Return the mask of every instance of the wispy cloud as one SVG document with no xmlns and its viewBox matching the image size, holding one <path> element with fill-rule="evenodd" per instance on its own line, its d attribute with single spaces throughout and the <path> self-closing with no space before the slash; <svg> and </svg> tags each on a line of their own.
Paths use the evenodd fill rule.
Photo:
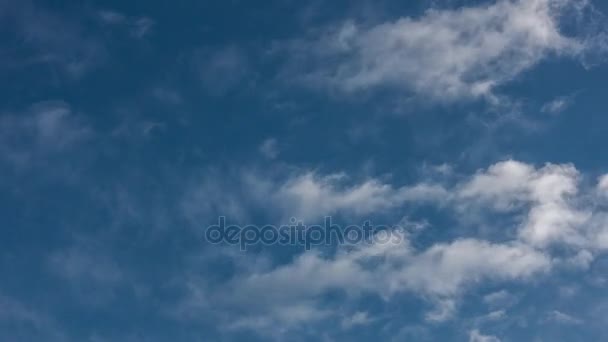
<svg viewBox="0 0 608 342">
<path fill-rule="evenodd" d="M 541 108 L 541 112 L 551 114 L 558 114 L 562 112 L 568 108 L 572 104 L 574 100 L 572 96 L 562 96 L 555 99 L 544 104 Z"/>
<path fill-rule="evenodd" d="M 17 168 L 31 166 L 31 163 L 38 164 L 53 155 L 68 151 L 91 138 L 94 134 L 90 127 L 84 122 L 80 116 L 74 114 L 70 106 L 63 101 L 48 101 L 35 104 L 22 112 L 12 113 L 7 113 L 0 117 L 0 151 L 2 151 L 3 158 Z"/>
<path fill-rule="evenodd" d="M 154 19 L 144 16 L 140 16 L 134 17 L 126 15 L 122 13 L 106 9 L 98 11 L 98 17 L 103 23 L 109 26 L 120 28 L 127 30 L 132 37 L 140 39 L 149 34 L 155 23 Z"/>
<path fill-rule="evenodd" d="M 597 37 L 579 36 L 569 36 L 561 32 L 561 21 L 568 17 L 584 12 L 589 2 L 544 0 L 524 1 L 509 1 L 501 0 L 487 5 L 454 9 L 431 9 L 418 18 L 406 17 L 374 25 L 366 25 L 350 21 L 328 33 L 314 43 L 299 42 L 295 46 L 297 53 L 308 58 L 316 58 L 317 64 L 294 58 L 309 69 L 300 69 L 306 82 L 317 85 L 323 85 L 349 92 L 386 87 L 399 89 L 405 94 L 413 94 L 438 102 L 466 101 L 483 98 L 491 102 L 498 101 L 497 89 L 551 56 L 582 58 L 587 50 L 601 50 Z"/>
</svg>

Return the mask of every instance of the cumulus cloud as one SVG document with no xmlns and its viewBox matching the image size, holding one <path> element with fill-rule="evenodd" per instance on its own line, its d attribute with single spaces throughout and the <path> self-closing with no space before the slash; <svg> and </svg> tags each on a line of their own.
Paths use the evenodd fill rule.
<svg viewBox="0 0 608 342">
<path fill-rule="evenodd" d="M 231 328 L 257 327 L 263 330 L 280 321 L 285 328 L 345 314 L 323 305 L 318 300 L 331 291 L 339 291 L 352 300 L 370 294 L 386 301 L 403 294 L 413 294 L 427 300 L 434 308 L 425 315 L 428 321 L 443 321 L 452 318 L 458 311 L 459 299 L 468 291 L 480 284 L 495 284 L 532 281 L 558 270 L 588 269 L 596 256 L 608 247 L 608 215 L 594 202 L 600 200 L 596 190 L 601 187 L 603 177 L 595 187 L 580 182 L 581 173 L 571 164 L 546 164 L 541 167 L 513 160 L 506 160 L 494 164 L 452 184 L 427 182 L 406 186 L 396 187 L 374 178 L 354 182 L 343 174 L 321 175 L 313 171 L 298 172 L 274 181 L 270 178 L 260 179 L 259 175 L 247 179 L 248 184 L 257 184 L 246 188 L 259 194 L 271 204 L 268 208 L 282 217 L 297 214 L 310 219 L 343 212 L 359 217 L 390 211 L 404 210 L 404 204 L 422 200 L 430 204 L 436 203 L 456 214 L 475 208 L 513 217 L 507 227 L 502 221 L 491 220 L 485 223 L 501 238 L 493 240 L 473 236 L 434 242 L 424 247 L 417 246 L 414 234 L 396 230 L 393 237 L 400 237 L 387 243 L 368 243 L 352 246 L 340 246 L 333 252 L 314 249 L 295 256 L 291 262 L 237 274 L 221 291 L 204 287 L 202 291 L 214 294 L 205 298 L 206 305 L 234 309 L 246 307 L 237 321 L 228 323 Z M 506 290 L 487 295 L 482 301 L 496 310 L 490 319 L 500 318 L 504 309 L 518 300 Z M 188 283 L 198 288 L 197 281 Z"/>
<path fill-rule="evenodd" d="M 458 186 L 453 196 L 466 202 L 461 206 L 479 205 L 496 210 L 515 214 L 524 214 L 517 229 L 517 235 L 522 242 L 538 248 L 546 248 L 552 246 L 568 246 L 574 248 L 574 253 L 567 261 L 572 265 L 579 265 L 584 268 L 594 259 L 594 251 L 604 251 L 608 246 L 608 215 L 599 204 L 605 200 L 602 192 L 604 178 L 600 178 L 595 187 L 582 186 L 580 182 L 581 174 L 572 164 L 548 164 L 539 168 L 520 162 L 509 160 L 491 166 L 486 170 L 481 171 L 466 182 Z"/>
<path fill-rule="evenodd" d="M 528 215 L 519 232 L 520 236 L 529 243 L 540 246 L 550 244 L 554 242 L 567 242 L 573 244 L 579 244 L 583 242 L 577 228 L 589 218 L 589 214 L 572 206 L 569 199 L 577 194 L 579 174 L 575 167 L 571 165 L 559 165 L 549 164 L 539 169 L 524 163 L 510 160 L 496 164 L 476 175 L 459 190 L 460 197 L 468 198 L 488 204 L 499 210 L 510 210 L 515 207 L 528 206 Z"/>
<path fill-rule="evenodd" d="M 501 0 L 489 4 L 455 9 L 430 9 L 418 18 L 405 17 L 371 26 L 349 21 L 323 38 L 312 46 L 320 58 L 319 66 L 312 69 L 308 76 L 308 81 L 325 84 L 349 92 L 387 86 L 394 87 L 438 101 L 447 102 L 480 98 L 496 101 L 495 89 L 517 77 L 549 56 L 580 57 L 586 50 L 595 48 L 594 40 L 588 37 L 566 36 L 560 29 L 562 18 L 580 13 L 590 5 L 586 2 L 567 0 L 547 0 L 517 1 Z"/>
<path fill-rule="evenodd" d="M 597 187 L 599 191 L 605 194 L 608 194 L 608 174 L 600 177 L 598 181 L 598 185 Z"/>
</svg>

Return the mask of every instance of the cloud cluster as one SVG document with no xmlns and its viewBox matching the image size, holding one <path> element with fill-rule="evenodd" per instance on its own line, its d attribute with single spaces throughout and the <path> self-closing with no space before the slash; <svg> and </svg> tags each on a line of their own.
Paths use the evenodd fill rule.
<svg viewBox="0 0 608 342">
<path fill-rule="evenodd" d="M 311 82 L 324 84 L 349 92 L 389 86 L 441 102 L 482 98 L 496 102 L 495 89 L 512 80 L 549 56 L 565 56 L 577 58 L 584 56 L 586 51 L 596 49 L 599 37 L 589 37 L 585 34 L 569 36 L 562 32 L 561 23 L 569 18 L 581 16 L 591 5 L 587 2 L 567 0 L 501 0 L 486 5 L 453 9 L 430 9 L 417 18 L 405 17 L 371 26 L 350 21 L 313 44 L 312 50 L 319 56 L 319 64 L 306 76 Z"/>
<path fill-rule="evenodd" d="M 596 250 L 606 249 L 605 238 L 607 232 L 605 212 L 602 208 L 604 201 L 602 197 L 604 176 L 600 178 L 596 186 L 581 191 L 580 180 L 581 175 L 572 164 L 548 164 L 540 168 L 535 168 L 531 165 L 516 161 L 509 160 L 496 164 L 472 177 L 470 181 L 460 186 L 457 190 L 456 198 L 465 199 L 498 211 L 516 213 L 523 209 L 525 216 L 518 229 L 518 239 L 534 247 L 545 248 L 553 245 L 564 245 L 577 248 Z"/>
<path fill-rule="evenodd" d="M 264 182 L 264 196 L 271 199 L 268 210 L 282 211 L 284 217 L 298 213 L 308 219 L 345 211 L 354 217 L 403 210 L 405 204 L 422 200 L 440 205 L 456 214 L 479 209 L 513 217 L 514 226 L 501 226 L 487 222 L 500 237 L 502 232 L 510 230 L 516 232 L 511 239 L 496 241 L 473 237 L 462 237 L 452 241 L 437 241 L 425 248 L 415 248 L 415 237 L 406 233 L 399 242 L 338 247 L 336 251 L 329 253 L 314 249 L 298 255 L 290 263 L 238 273 L 222 290 L 215 290 L 197 281 L 188 282 L 196 288 L 200 286 L 213 295 L 206 298 L 211 306 L 229 308 L 242 307 L 255 308 L 255 312 L 245 313 L 238 319 L 225 324 L 232 329 L 248 328 L 266 332 L 277 322 L 287 330 L 305 323 L 345 314 L 326 307 L 318 300 L 330 291 L 343 291 L 346 296 L 356 298 L 371 294 L 388 301 L 400 294 L 411 293 L 431 301 L 436 309 L 427 313 L 427 320 L 440 321 L 449 319 L 455 314 L 460 296 L 479 284 L 528 281 L 549 273 L 573 267 L 584 269 L 606 248 L 608 229 L 605 210 L 605 176 L 594 186 L 581 185 L 581 175 L 572 164 L 547 164 L 541 167 L 506 159 L 452 184 L 425 182 L 413 186 L 395 187 L 372 178 L 355 185 L 344 185 L 348 177 L 342 174 L 323 176 L 308 171 L 293 175 L 274 185 L 270 179 Z M 483 335 L 471 333 L 471 340 L 488 340 Z"/>
</svg>

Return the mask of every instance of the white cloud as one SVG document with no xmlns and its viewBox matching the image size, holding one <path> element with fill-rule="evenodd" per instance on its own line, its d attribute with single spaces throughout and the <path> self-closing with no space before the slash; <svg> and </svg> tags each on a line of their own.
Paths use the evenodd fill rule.
<svg viewBox="0 0 608 342">
<path fill-rule="evenodd" d="M 573 98 L 569 97 L 565 96 L 566 97 L 559 97 L 549 102 L 544 104 L 541 109 L 541 112 L 546 113 L 553 114 L 557 114 L 563 111 L 568 108 L 571 104 Z"/>
<path fill-rule="evenodd" d="M 319 309 L 311 305 L 303 304 L 296 304 L 294 305 L 286 305 L 273 307 L 270 311 L 263 314 L 242 317 L 237 319 L 228 325 L 227 329 L 252 329 L 256 331 L 264 331 L 275 336 L 279 336 L 285 333 L 290 329 L 308 323 L 321 320 L 330 316 L 332 312 Z"/>
<path fill-rule="evenodd" d="M 109 10 L 101 10 L 97 12 L 99 17 L 104 23 L 115 25 L 124 23 L 127 19 L 126 16 L 121 13 Z"/>
<path fill-rule="evenodd" d="M 536 246 L 545 246 L 550 244 L 563 242 L 571 244 L 584 244 L 583 238 L 578 229 L 589 217 L 589 213 L 579 210 L 570 203 L 569 199 L 577 194 L 579 174 L 573 165 L 560 165 L 548 164 L 540 169 L 536 169 L 530 165 L 512 160 L 508 160 L 494 165 L 476 175 L 459 190 L 459 197 L 487 204 L 498 210 L 507 211 L 519 208 L 528 208 L 527 218 L 520 227 L 519 234 L 524 241 Z"/>
<path fill-rule="evenodd" d="M 483 318 L 486 320 L 491 321 L 495 321 L 503 319 L 506 317 L 506 313 L 505 310 L 497 310 L 489 313 Z"/>
<path fill-rule="evenodd" d="M 549 270 L 551 266 L 551 260 L 547 255 L 522 244 L 494 244 L 473 239 L 463 239 L 447 244 L 436 244 L 416 257 L 410 266 L 402 270 L 402 281 L 405 288 L 411 288 L 419 292 L 431 294 L 448 296 L 457 294 L 468 284 L 492 280 L 510 280 L 525 279 L 537 273 Z"/>
<path fill-rule="evenodd" d="M 369 179 L 355 185 L 348 185 L 348 177 L 343 174 L 334 174 L 326 176 L 321 176 L 313 172 L 307 172 L 291 178 L 277 189 L 273 196 L 277 206 L 290 215 L 304 219 L 313 219 L 338 213 L 343 213 L 360 217 L 366 215 L 385 212 L 398 207 L 409 201 L 439 201 L 445 197 L 445 190 L 440 186 L 434 185 L 420 184 L 410 187 L 395 188 L 376 179 Z"/>
<path fill-rule="evenodd" d="M 494 164 L 451 186 L 430 182 L 421 182 L 417 184 L 397 187 L 376 178 L 369 178 L 356 182 L 346 175 L 341 173 L 322 175 L 315 171 L 291 169 L 287 177 L 275 172 L 263 173 L 250 168 L 225 179 L 222 172 L 211 172 L 204 177 L 205 181 L 192 189 L 183 206 L 190 214 L 235 216 L 241 218 L 249 216 L 252 203 L 278 221 L 295 217 L 309 222 L 331 215 L 341 214 L 351 218 L 365 218 L 383 213 L 405 211 L 408 204 L 423 202 L 453 209 L 459 214 L 470 213 L 470 209 L 499 212 L 514 219 L 509 227 L 495 227 L 495 230 L 512 231 L 516 237 L 511 247 L 521 250 L 521 245 L 539 249 L 557 245 L 565 245 L 578 248 L 571 261 L 582 265 L 587 263 L 589 254 L 580 251 L 608 248 L 607 213 L 589 204 L 599 199 L 594 188 L 581 188 L 579 171 L 571 164 L 547 164 L 541 167 L 512 160 L 506 160 Z M 597 188 L 601 191 L 605 178 L 600 178 Z"/>
<path fill-rule="evenodd" d="M 151 18 L 145 17 L 130 17 L 124 14 L 115 11 L 104 9 L 97 12 L 99 19 L 106 25 L 117 27 L 121 27 L 127 30 L 132 37 L 140 39 L 149 33 L 155 22 Z"/>
<path fill-rule="evenodd" d="M 521 201 L 527 199 L 529 190 L 528 185 L 534 171 L 530 165 L 515 161 L 509 160 L 507 161 L 498 163 L 491 166 L 486 170 L 480 171 L 459 189 L 458 193 L 460 198 L 472 200 L 479 200 L 491 204 L 496 210 L 509 210 L 520 204 Z"/>
<path fill-rule="evenodd" d="M 479 330 L 475 329 L 469 332 L 469 342 L 500 342 L 500 339 L 494 336 L 488 335 L 483 335 Z"/>
<path fill-rule="evenodd" d="M 366 325 L 374 321 L 370 318 L 368 313 L 363 311 L 358 311 L 354 313 L 354 314 L 344 318 L 341 323 L 343 329 L 349 329 L 353 327 L 362 325 Z"/>
<path fill-rule="evenodd" d="M 277 140 L 273 138 L 269 138 L 265 140 L 264 140 L 262 144 L 259 146 L 259 150 L 262 155 L 263 156 L 268 159 L 276 159 L 279 153 L 279 148 Z"/>
<path fill-rule="evenodd" d="M 458 297 L 470 287 L 485 281 L 524 281 L 551 268 L 551 261 L 546 255 L 527 246 L 516 244 L 495 244 L 472 239 L 455 241 L 451 243 L 437 244 L 424 251 L 415 251 L 405 237 L 385 244 L 369 244 L 340 248 L 335 255 L 324 255 L 315 250 L 302 253 L 290 263 L 267 270 L 261 270 L 237 276 L 219 291 L 205 297 L 206 307 L 240 308 L 241 316 L 235 321 L 227 323 L 230 328 L 256 328 L 265 331 L 275 323 L 285 327 L 298 326 L 325 318 L 335 318 L 344 314 L 323 307 L 317 300 L 330 290 L 342 290 L 348 298 L 355 299 L 365 294 L 374 294 L 388 302 L 398 294 L 412 293 L 431 300 L 435 308 L 426 314 L 426 319 L 432 321 L 443 321 L 451 318 L 456 311 Z M 363 324 L 369 321 L 355 312 L 346 325 Z M 191 306 L 195 297 L 187 299 Z"/>
<path fill-rule="evenodd" d="M 547 320 L 550 321 L 557 323 L 564 324 L 579 324 L 583 323 L 583 321 L 577 318 L 557 310 L 553 310 L 547 314 Z"/>
<path fill-rule="evenodd" d="M 452 319 L 455 314 L 457 310 L 457 304 L 455 300 L 451 298 L 443 298 L 435 301 L 433 310 L 428 311 L 425 315 L 425 320 L 432 322 L 443 322 Z"/>
<path fill-rule="evenodd" d="M 388 302 L 402 294 L 413 294 L 429 301 L 435 307 L 425 315 L 428 321 L 442 321 L 450 319 L 457 313 L 460 297 L 478 285 L 533 281 L 558 270 L 567 272 L 573 267 L 582 270 L 588 269 L 596 256 L 608 247 L 608 213 L 604 213 L 601 206 L 594 206 L 598 189 L 580 182 L 581 173 L 571 164 L 546 164 L 542 167 L 507 159 L 467 177 L 449 177 L 462 180 L 451 185 L 423 182 L 416 185 L 396 187 L 372 177 L 355 183 L 344 174 L 321 175 L 317 172 L 296 170 L 287 177 L 263 177 L 257 172 L 246 173 L 244 188 L 256 194 L 246 201 L 256 202 L 255 198 L 267 201 L 263 209 L 272 211 L 277 218 L 296 216 L 312 219 L 337 213 L 345 213 L 359 217 L 390 211 L 404 210 L 405 204 L 421 201 L 431 204 L 436 203 L 456 214 L 467 213 L 466 209 L 475 208 L 512 217 L 505 227 L 503 221 L 490 220 L 480 222 L 490 227 L 499 239 L 488 240 L 473 236 L 435 242 L 422 248 L 415 247 L 415 235 L 406 233 L 393 235 L 401 238 L 384 244 L 373 243 L 339 247 L 334 253 L 314 249 L 298 255 L 290 262 L 240 273 L 219 291 L 205 287 L 198 291 L 212 294 L 205 297 L 206 305 L 243 311 L 238 322 L 225 323 L 232 328 L 257 326 L 265 330 L 275 322 L 297 326 L 323 318 L 335 319 L 347 313 L 324 306 L 318 300 L 330 291 L 342 291 L 348 299 L 360 298 L 365 295 L 374 295 Z M 484 319 L 499 319 L 505 315 L 504 309 L 517 302 L 517 297 L 501 290 L 482 299 L 494 312 Z M 210 204 L 210 196 L 200 195 Z M 291 308 L 295 311 L 289 314 L 283 312 Z"/>
<path fill-rule="evenodd" d="M 518 299 L 514 295 L 509 292 L 505 290 L 499 290 L 501 291 L 494 292 L 484 296 L 482 301 L 487 305 L 493 308 L 502 307 L 507 307 L 511 306 L 516 303 Z"/>
<path fill-rule="evenodd" d="M 597 189 L 605 195 L 608 195 L 608 174 L 601 176 L 598 181 Z"/>
<path fill-rule="evenodd" d="M 24 167 L 37 162 L 51 155 L 67 151 L 90 138 L 93 134 L 92 130 L 76 115 L 72 111 L 69 105 L 60 101 L 48 101 L 35 104 L 21 113 L 10 113 L 0 117 L 0 150 L 2 158 L 17 167 Z"/>
<path fill-rule="evenodd" d="M 421 201 L 428 202 L 437 202 L 447 197 L 446 191 L 439 185 L 425 183 L 397 188 L 378 179 L 369 178 L 357 183 L 342 173 L 322 175 L 315 171 L 303 169 L 290 169 L 285 177 L 285 170 L 268 169 L 261 171 L 253 166 L 236 172 L 222 172 L 218 170 L 208 170 L 195 180 L 182 201 L 182 207 L 186 216 L 197 219 L 224 216 L 240 219 L 251 216 L 255 210 L 260 210 L 278 221 L 286 222 L 292 217 L 310 223 L 329 215 L 341 215 L 353 218 L 359 218 L 369 215 L 382 214 L 396 210 L 405 203 Z"/>
<path fill-rule="evenodd" d="M 145 17 L 141 17 L 134 19 L 130 25 L 130 32 L 133 37 L 138 38 L 142 38 L 148 34 L 151 30 L 155 23 L 151 18 Z"/>
<path fill-rule="evenodd" d="M 490 4 L 454 9 L 430 9 L 418 18 L 405 17 L 373 26 L 367 26 L 350 21 L 312 46 L 320 58 L 319 67 L 307 76 L 310 81 L 328 84 L 348 92 L 384 86 L 393 86 L 438 101 L 445 102 L 483 98 L 493 101 L 498 100 L 494 93 L 496 88 L 512 80 L 541 61 L 552 55 L 579 56 L 592 41 L 583 37 L 568 37 L 560 31 L 562 17 L 582 12 L 588 4 L 572 0 L 520 0 L 516 1 L 500 0 Z M 337 63 L 328 62 L 328 55 Z"/>
<path fill-rule="evenodd" d="M 388 185 L 382 184 L 375 180 L 369 180 L 355 186 L 340 188 L 340 181 L 345 179 L 345 175 L 337 174 L 326 176 L 319 176 L 314 173 L 310 172 L 291 179 L 279 188 L 275 196 L 277 203 L 283 203 L 283 210 L 287 212 L 291 209 L 295 217 L 306 219 L 316 218 L 321 213 L 332 214 L 337 211 L 344 210 L 362 215 L 383 210 L 396 204 L 395 191 Z"/>
</svg>

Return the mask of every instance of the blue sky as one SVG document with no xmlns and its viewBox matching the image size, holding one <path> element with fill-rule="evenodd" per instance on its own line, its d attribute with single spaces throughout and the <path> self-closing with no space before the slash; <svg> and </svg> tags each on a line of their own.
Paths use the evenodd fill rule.
<svg viewBox="0 0 608 342">
<path fill-rule="evenodd" d="M 605 152 L 608 64 L 608 4 L 599 0 L 397 1 L 195 1 L 111 1 L 59 2 L 0 0 L 0 232 L 0 340 L 5 341 L 362 341 L 593 341 L 607 338 L 608 156 Z M 370 222 L 402 227 L 399 243 L 316 246 L 308 251 L 302 246 L 258 245 L 243 252 L 238 246 L 206 242 L 205 232 L 222 215 L 232 224 L 281 225 L 294 218 L 308 224 L 321 224 L 327 215 L 343 227 Z"/>
</svg>

